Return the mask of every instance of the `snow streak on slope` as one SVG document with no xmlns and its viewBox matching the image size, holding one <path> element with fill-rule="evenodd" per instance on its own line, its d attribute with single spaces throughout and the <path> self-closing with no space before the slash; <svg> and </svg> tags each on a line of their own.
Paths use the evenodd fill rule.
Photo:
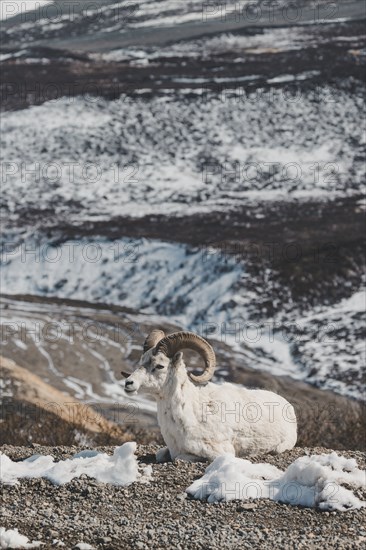
<svg viewBox="0 0 366 550">
<path fill-rule="evenodd" d="M 17 356 L 21 353 L 20 362 L 28 369 L 30 360 L 35 369 L 46 382 L 60 391 L 79 400 L 97 407 L 101 413 L 119 423 L 134 422 L 134 415 L 137 410 L 152 413 L 156 412 L 156 401 L 144 394 L 127 395 L 121 383 L 121 360 L 127 364 L 126 370 L 134 368 L 136 361 L 136 353 L 140 355 L 141 346 L 136 343 L 137 335 L 141 337 L 146 333 L 140 335 L 140 324 L 146 323 L 146 316 L 135 314 L 133 319 L 121 319 L 117 316 L 111 320 L 108 316 L 108 306 L 99 318 L 97 310 L 83 308 L 83 314 L 75 307 L 66 307 L 67 311 L 61 307 L 55 307 L 46 303 L 38 303 L 35 311 L 32 303 L 14 301 L 15 309 L 9 309 L 9 300 L 5 300 L 1 316 L 1 337 L 4 356 Z M 3 397 L 15 395 L 6 378 L 1 386 Z M 150 324 L 159 325 L 160 318 L 149 317 Z M 108 412 L 111 408 L 115 411 L 111 416 Z M 118 407 L 122 404 L 122 412 Z"/>
<path fill-rule="evenodd" d="M 129 60 L 134 61 L 138 64 L 154 62 L 157 58 L 182 57 L 208 59 L 214 56 L 231 53 L 235 53 L 237 62 L 243 61 L 242 54 L 252 53 L 258 54 L 270 51 L 276 52 L 301 49 L 302 45 L 319 41 L 319 36 L 313 36 L 307 27 L 298 26 L 294 29 L 284 28 L 264 29 L 253 35 L 235 35 L 231 33 L 221 34 L 212 38 L 206 37 L 197 40 L 180 42 L 166 46 L 158 47 L 144 46 L 143 48 L 129 47 L 113 50 L 107 53 L 93 55 L 96 59 L 101 58 L 107 61 L 124 61 Z"/>
<path fill-rule="evenodd" d="M 366 316 L 366 290 L 362 288 L 354 293 L 350 298 L 344 299 L 332 306 L 326 305 L 319 306 L 302 316 L 295 310 L 284 315 L 279 315 L 271 322 L 263 324 L 263 334 L 267 336 L 260 339 L 258 343 L 253 342 L 252 346 L 257 346 L 269 356 L 262 358 L 261 367 L 273 373 L 281 374 L 286 373 L 294 378 L 305 380 L 315 385 L 359 399 L 366 399 L 364 387 L 366 372 L 365 326 Z"/>
<path fill-rule="evenodd" d="M 16 219 L 24 209 L 50 210 L 55 218 L 82 219 L 98 218 L 109 219 L 115 215 L 142 216 L 147 213 L 174 214 L 202 212 L 232 209 L 244 200 L 251 201 L 313 197 L 327 198 L 359 192 L 363 174 L 362 149 L 363 137 L 360 122 L 363 104 L 358 94 L 337 91 L 336 95 L 327 89 L 305 93 L 295 101 L 289 101 L 281 90 L 270 89 L 250 95 L 205 95 L 188 98 L 181 94 L 170 97 L 158 97 L 148 100 L 124 97 L 110 103 L 96 98 L 78 98 L 57 100 L 23 111 L 21 118 L 16 111 L 2 114 L 2 169 L 3 213 Z"/>
<path fill-rule="evenodd" d="M 325 386 L 335 391 L 339 391 L 343 384 L 347 386 L 349 380 L 353 380 L 348 389 L 348 393 L 354 397 L 366 397 L 364 386 L 366 370 L 365 324 L 366 316 L 366 289 L 361 289 L 348 298 L 342 300 L 333 306 L 321 306 L 301 318 L 296 319 L 295 324 L 297 331 L 296 339 L 292 348 L 294 358 L 300 361 L 307 380 L 319 386 Z M 291 328 L 287 333 L 292 333 Z"/>
</svg>

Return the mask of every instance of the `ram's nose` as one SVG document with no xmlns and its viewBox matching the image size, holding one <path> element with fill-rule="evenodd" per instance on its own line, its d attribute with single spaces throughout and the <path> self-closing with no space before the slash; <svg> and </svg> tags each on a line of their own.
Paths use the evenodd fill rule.
<svg viewBox="0 0 366 550">
<path fill-rule="evenodd" d="M 125 383 L 125 391 L 130 393 L 135 391 L 134 382 L 133 380 L 126 380 Z"/>
</svg>

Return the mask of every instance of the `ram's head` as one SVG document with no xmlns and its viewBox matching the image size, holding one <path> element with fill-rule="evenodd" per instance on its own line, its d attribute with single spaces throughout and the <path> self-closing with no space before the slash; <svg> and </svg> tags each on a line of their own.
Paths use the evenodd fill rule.
<svg viewBox="0 0 366 550">
<path fill-rule="evenodd" d="M 208 342 L 198 335 L 188 332 L 177 332 L 166 336 L 162 330 L 155 329 L 149 334 L 144 343 L 143 352 L 139 365 L 135 371 L 130 375 L 122 373 L 124 376 L 128 376 L 125 382 L 125 391 L 129 393 L 134 393 L 141 389 L 143 392 L 155 395 L 159 395 L 167 382 L 174 374 L 178 370 L 185 369 L 185 365 L 182 352 L 183 349 L 190 349 L 198 353 L 204 361 L 205 367 L 201 375 L 195 375 L 189 372 L 189 377 L 195 384 L 205 384 L 212 378 L 215 368 L 216 363 L 215 354 L 213 349 Z"/>
</svg>

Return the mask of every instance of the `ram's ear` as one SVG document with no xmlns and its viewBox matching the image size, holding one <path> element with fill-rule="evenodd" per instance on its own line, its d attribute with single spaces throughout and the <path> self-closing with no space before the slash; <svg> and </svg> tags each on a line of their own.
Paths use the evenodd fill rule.
<svg viewBox="0 0 366 550">
<path fill-rule="evenodd" d="M 173 356 L 172 361 L 173 366 L 175 366 L 179 361 L 183 359 L 183 353 L 180 351 Z"/>
</svg>

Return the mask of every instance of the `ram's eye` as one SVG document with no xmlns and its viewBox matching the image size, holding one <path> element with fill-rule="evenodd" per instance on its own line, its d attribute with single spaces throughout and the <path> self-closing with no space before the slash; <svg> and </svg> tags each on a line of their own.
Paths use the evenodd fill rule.
<svg viewBox="0 0 366 550">
<path fill-rule="evenodd" d="M 162 365 L 159 364 L 155 366 L 155 369 L 161 369 L 166 368 L 164 367 L 166 366 Z"/>
</svg>

